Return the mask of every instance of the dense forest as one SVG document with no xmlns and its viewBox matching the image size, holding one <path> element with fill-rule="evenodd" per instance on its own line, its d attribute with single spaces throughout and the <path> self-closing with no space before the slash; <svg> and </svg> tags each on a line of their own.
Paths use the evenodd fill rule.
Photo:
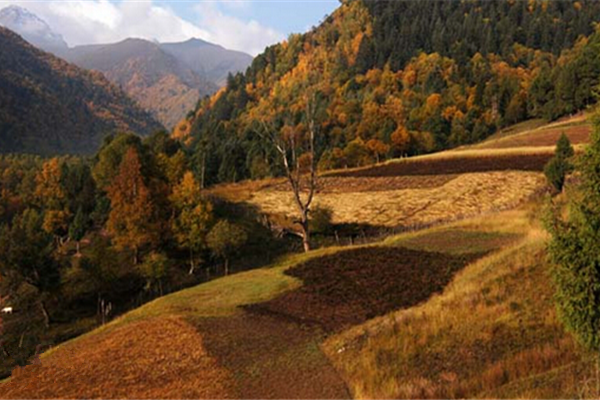
<svg viewBox="0 0 600 400">
<path fill-rule="evenodd" d="M 224 89 L 211 98 L 203 100 L 174 131 L 175 137 L 186 137 L 194 152 L 194 171 L 207 184 L 270 176 L 281 174 L 276 151 L 263 140 L 264 130 L 281 131 L 285 136 L 295 135 L 302 144 L 307 128 L 306 104 L 309 99 L 317 103 L 315 117 L 318 127 L 317 149 L 320 169 L 360 166 L 393 157 L 425 153 L 479 141 L 502 127 L 530 118 L 556 119 L 583 109 L 594 101 L 600 73 L 600 37 L 593 24 L 600 14 L 600 3 L 593 1 L 421 1 L 417 2 L 365 0 L 347 0 L 318 27 L 303 35 L 293 35 L 285 42 L 268 48 L 256 58 L 245 74 L 230 76 Z"/>
<path fill-rule="evenodd" d="M 293 249 L 294 241 L 273 236 L 267 220 L 250 207 L 231 204 L 205 195 L 189 168 L 190 161 L 179 143 L 163 132 L 154 134 L 142 141 L 138 136 L 123 134 L 107 137 L 98 153 L 90 158 L 68 156 L 48 159 L 26 155 L 0 155 L 0 276 L 1 304 L 13 307 L 17 316 L 2 324 L 0 375 L 7 375 L 15 364 L 24 365 L 40 345 L 45 348 L 82 333 L 157 296 L 221 275 L 266 263 L 281 252 Z"/>
<path fill-rule="evenodd" d="M 92 154 L 97 150 L 103 138 L 112 132 L 119 131 L 133 132 L 140 135 L 148 135 L 163 127 L 119 88 L 111 83 L 99 72 L 86 71 L 34 47 L 10 30 L 0 27 L 0 142 L 0 154 L 15 152 L 25 152 L 43 155 L 66 154 Z"/>
</svg>

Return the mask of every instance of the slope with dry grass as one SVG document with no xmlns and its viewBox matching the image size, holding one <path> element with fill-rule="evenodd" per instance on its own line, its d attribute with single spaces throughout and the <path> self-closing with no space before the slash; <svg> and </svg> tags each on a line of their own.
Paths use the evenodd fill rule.
<svg viewBox="0 0 600 400">
<path fill-rule="evenodd" d="M 443 293 L 414 308 L 393 313 L 348 330 L 327 340 L 324 348 L 348 383 L 355 398 L 470 398 L 477 397 L 522 398 L 568 398 L 593 395 L 585 384 L 590 378 L 589 360 L 557 320 L 552 299 L 553 293 L 545 261 L 545 235 L 534 225 L 527 227 L 527 214 L 518 215 L 513 212 L 510 219 L 496 218 L 484 221 L 484 231 L 505 230 L 505 220 L 515 225 L 515 219 L 520 219 L 521 232 L 527 235 L 518 242 L 472 264 L 461 271 Z M 393 240 L 398 245 L 425 247 L 435 246 L 443 235 L 454 235 L 446 228 L 412 234 Z M 450 251 L 461 242 L 448 240 L 438 249 Z M 460 231 L 470 230 L 465 224 Z"/>
<path fill-rule="evenodd" d="M 543 176 L 537 173 L 518 171 L 505 172 L 471 173 L 448 177 L 438 181 L 439 187 L 427 183 L 423 188 L 385 189 L 385 180 L 377 191 L 374 184 L 366 190 L 350 191 L 323 191 L 318 194 L 315 201 L 316 205 L 328 207 L 333 211 L 333 223 L 360 223 L 378 226 L 395 227 L 409 227 L 436 224 L 455 220 L 514 207 L 527 200 L 544 189 L 545 183 Z M 268 214 L 282 214 L 291 218 L 296 213 L 291 192 L 283 190 L 265 189 L 253 193 L 248 201 Z"/>
<path fill-rule="evenodd" d="M 578 145 L 588 143 L 592 129 L 586 114 L 582 113 L 573 117 L 569 117 L 549 124 L 536 120 L 525 122 L 513 127 L 508 128 L 489 138 L 482 143 L 471 146 L 471 148 L 486 149 L 504 148 L 535 147 L 553 146 L 555 144 L 562 133 L 566 134 L 573 145 Z"/>
</svg>

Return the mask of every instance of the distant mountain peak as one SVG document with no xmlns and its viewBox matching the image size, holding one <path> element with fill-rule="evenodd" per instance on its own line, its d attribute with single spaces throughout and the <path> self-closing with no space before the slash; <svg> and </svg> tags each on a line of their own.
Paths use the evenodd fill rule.
<svg viewBox="0 0 600 400">
<path fill-rule="evenodd" d="M 199 38 L 197 38 L 193 37 L 183 42 L 184 43 L 196 45 L 203 45 L 210 46 L 223 47 L 216 44 L 212 43 L 209 42 Z"/>
<path fill-rule="evenodd" d="M 42 19 L 25 8 L 15 5 L 11 5 L 0 10 L 0 26 L 3 26 L 17 33 L 30 43 L 47 51 L 58 53 L 66 51 L 68 47 L 62 36 L 54 32 L 48 24 Z"/>
</svg>

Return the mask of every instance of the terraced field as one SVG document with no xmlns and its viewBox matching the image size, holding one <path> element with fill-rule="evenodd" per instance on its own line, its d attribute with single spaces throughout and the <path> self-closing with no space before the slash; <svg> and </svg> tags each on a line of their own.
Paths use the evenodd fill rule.
<svg viewBox="0 0 600 400">
<path fill-rule="evenodd" d="M 583 354 L 556 318 L 544 254 L 545 235 L 539 227 L 540 197 L 546 184 L 540 171 L 554 148 L 535 147 L 466 149 L 392 162 L 368 168 L 330 173 L 321 177 L 317 203 L 334 209 L 334 222 L 358 222 L 381 226 L 435 226 L 391 237 L 370 246 L 320 249 L 306 254 L 289 256 L 268 267 L 229 276 L 158 299 L 90 333 L 42 354 L 41 363 L 17 370 L 10 381 L 0 384 L 0 398 L 452 398 L 591 397 L 594 393 L 592 360 Z M 211 194 L 251 203 L 274 215 L 294 216 L 295 212 L 285 182 L 275 179 L 216 188 Z"/>
<path fill-rule="evenodd" d="M 581 351 L 571 336 L 565 332 L 555 313 L 552 297 L 552 285 L 546 272 L 543 235 L 533 230 L 524 240 L 488 257 L 479 260 L 460 271 L 441 295 L 435 296 L 416 307 L 388 314 L 329 338 L 323 346 L 348 384 L 354 398 L 589 398 L 595 395 L 592 360 Z"/>
<path fill-rule="evenodd" d="M 371 178 L 354 186 L 344 184 L 344 179 L 351 179 L 353 184 L 357 178 L 324 177 L 321 181 L 326 188 L 336 187 L 345 189 L 325 189 L 316 196 L 315 204 L 331 208 L 333 212 L 333 223 L 356 223 L 388 227 L 407 227 L 424 226 L 441 223 L 515 207 L 544 190 L 545 181 L 541 173 L 520 171 L 472 173 L 436 176 L 436 179 L 412 176 L 410 180 L 398 179 L 396 188 L 387 186 L 388 178 Z M 253 193 L 249 197 L 248 202 L 255 205 L 268 214 L 288 216 L 291 220 L 296 212 L 290 190 L 267 188 Z M 420 182 L 424 182 L 423 187 L 419 186 Z"/>
<path fill-rule="evenodd" d="M 164 297 L 134 311 L 89 334 L 66 343 L 44 354 L 39 364 L 16 371 L 11 381 L 0 384 L 0 398 L 255 398 L 346 398 L 350 396 L 346 383 L 322 351 L 321 345 L 330 332 L 336 332 L 390 311 L 409 307 L 426 300 L 435 292 L 439 292 L 468 261 L 480 257 L 479 248 L 456 255 L 405 249 L 390 242 L 390 245 L 364 247 L 347 250 L 331 248 L 291 257 L 271 267 L 230 276 Z M 488 235 L 485 240 L 491 250 L 501 244 L 496 236 Z M 464 246 L 468 247 L 468 240 L 456 240 Z"/>
<path fill-rule="evenodd" d="M 525 123 L 522 128 L 516 127 L 510 128 L 505 131 L 500 133 L 481 143 L 470 147 L 472 148 L 487 149 L 553 146 L 556 142 L 562 133 L 566 134 L 573 145 L 581 145 L 589 142 L 590 136 L 592 129 L 591 125 L 587 120 L 586 115 L 582 114 L 549 124 Z"/>
<path fill-rule="evenodd" d="M 508 149 L 480 151 L 475 150 L 465 151 L 450 151 L 431 155 L 391 161 L 370 167 L 329 173 L 325 176 L 332 177 L 372 177 L 441 175 L 499 171 L 542 171 L 545 165 L 552 156 L 553 152 L 553 147 L 546 148 L 519 148 L 518 150 Z"/>
</svg>

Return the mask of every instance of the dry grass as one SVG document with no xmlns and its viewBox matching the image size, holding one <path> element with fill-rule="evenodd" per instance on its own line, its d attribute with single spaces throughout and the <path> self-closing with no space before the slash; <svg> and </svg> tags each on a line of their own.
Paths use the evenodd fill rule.
<svg viewBox="0 0 600 400">
<path fill-rule="evenodd" d="M 554 374 L 555 370 L 587 362 L 571 337 L 565 333 L 555 314 L 552 298 L 552 286 L 547 273 L 544 251 L 545 235 L 535 226 L 528 226 L 526 213 L 511 214 L 520 221 L 513 224 L 520 233 L 527 226 L 529 234 L 518 243 L 472 264 L 461 271 L 441 295 L 432 298 L 422 305 L 368 322 L 327 340 L 324 349 L 350 386 L 354 396 L 358 398 L 455 398 L 490 397 L 515 398 L 540 396 L 570 398 L 582 394 L 579 387 L 590 371 L 584 368 L 576 368 L 581 374 Z M 503 222 L 500 218 L 474 225 L 492 227 Z M 414 240 L 416 233 L 393 239 L 400 244 L 405 240 Z M 432 233 L 441 232 L 440 227 Z"/>
<path fill-rule="evenodd" d="M 346 192 L 322 192 L 315 199 L 317 205 L 329 207 L 333 210 L 333 219 L 335 223 L 361 223 L 388 227 L 425 225 L 450 221 L 513 207 L 525 201 L 542 189 L 546 183 L 540 173 L 511 171 L 469 174 L 463 174 L 437 187 L 422 189 L 416 189 Z M 290 191 L 262 190 L 254 193 L 249 202 L 259 207 L 267 214 L 283 214 L 291 217 L 297 214 Z"/>
<path fill-rule="evenodd" d="M 584 122 L 578 123 L 572 123 L 555 126 L 545 126 L 529 131 L 493 140 L 488 140 L 480 144 L 473 146 L 473 148 L 484 149 L 511 148 L 538 146 L 541 147 L 555 145 L 561 134 L 564 133 L 568 136 L 572 144 L 577 145 L 588 143 L 592 129 L 590 124 Z"/>
<path fill-rule="evenodd" d="M 229 391 L 232 379 L 229 373 L 218 365 L 215 359 L 208 355 L 203 345 L 203 339 L 194 328 L 180 318 L 163 316 L 159 319 L 151 319 L 122 326 L 112 332 L 87 337 L 79 341 L 66 352 L 56 352 L 43 359 L 43 364 L 30 366 L 14 372 L 11 381 L 0 386 L 0 398 L 163 398 L 232 398 L 236 396 Z"/>
</svg>

